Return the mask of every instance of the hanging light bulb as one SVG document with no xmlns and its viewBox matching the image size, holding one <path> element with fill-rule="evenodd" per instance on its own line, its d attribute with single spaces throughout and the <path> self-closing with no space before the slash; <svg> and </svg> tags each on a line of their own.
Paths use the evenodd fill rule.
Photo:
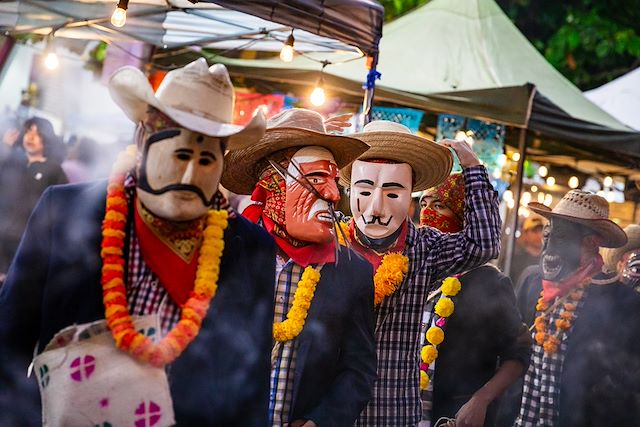
<svg viewBox="0 0 640 427">
<path fill-rule="evenodd" d="M 538 170 L 538 175 L 539 173 L 540 177 L 546 177 L 548 173 L 548 171 L 547 167 L 543 166 L 540 166 Z"/>
<path fill-rule="evenodd" d="M 522 203 L 525 207 L 530 202 L 532 197 L 531 198 L 531 193 L 527 192 L 524 192 L 522 196 Z"/>
<path fill-rule="evenodd" d="M 530 187 L 532 193 L 534 193 L 538 191 L 538 187 L 536 185 L 532 185 L 531 188 Z"/>
<path fill-rule="evenodd" d="M 280 59 L 284 62 L 288 63 L 292 61 L 294 56 L 294 46 L 295 40 L 293 34 L 293 29 L 291 33 L 288 37 L 280 53 Z"/>
<path fill-rule="evenodd" d="M 50 34 L 46 40 L 46 46 L 45 51 L 44 66 L 49 70 L 56 70 L 59 66 L 59 59 L 55 50 L 53 42 L 53 34 Z"/>
<path fill-rule="evenodd" d="M 513 192 L 510 190 L 506 190 L 503 195 L 503 200 L 508 202 L 510 200 L 514 200 L 513 196 Z"/>
<path fill-rule="evenodd" d="M 512 160 L 515 162 L 518 162 L 520 159 L 520 153 L 518 152 L 514 152 L 512 156 Z"/>
<path fill-rule="evenodd" d="M 537 196 L 537 199 L 538 203 L 544 203 L 545 197 L 545 193 L 541 192 L 539 192 Z"/>
<path fill-rule="evenodd" d="M 324 88 L 323 89 L 324 84 L 322 74 L 316 86 L 310 95 L 310 99 L 311 103 L 315 106 L 320 106 L 324 104 L 326 99 Z"/>
<path fill-rule="evenodd" d="M 549 176 L 546 180 L 546 184 L 549 186 L 551 186 L 555 185 L 555 178 L 553 176 Z"/>
<path fill-rule="evenodd" d="M 546 194 L 544 198 L 544 203 L 546 206 L 550 206 L 552 204 L 553 198 L 551 194 Z"/>
<path fill-rule="evenodd" d="M 129 0 L 119 0 L 116 8 L 111 17 L 111 24 L 116 27 L 123 27 L 126 22 L 126 17 L 128 6 Z"/>
<path fill-rule="evenodd" d="M 568 182 L 568 184 L 570 188 L 575 189 L 579 186 L 579 179 L 575 176 L 571 176 Z"/>
<path fill-rule="evenodd" d="M 611 187 L 613 183 L 613 180 L 611 176 L 606 176 L 603 181 L 604 188 L 605 187 Z"/>
</svg>

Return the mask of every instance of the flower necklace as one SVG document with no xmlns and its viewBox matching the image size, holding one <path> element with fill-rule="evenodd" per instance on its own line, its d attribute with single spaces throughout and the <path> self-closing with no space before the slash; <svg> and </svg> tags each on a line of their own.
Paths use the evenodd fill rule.
<svg viewBox="0 0 640 427">
<path fill-rule="evenodd" d="M 457 275 L 444 279 L 440 288 L 442 295 L 436 304 L 434 309 L 435 313 L 438 317 L 435 321 L 435 325 L 429 327 L 426 333 L 426 340 L 429 343 L 422 347 L 420 354 L 421 361 L 420 366 L 420 390 L 426 389 L 429 383 L 430 379 L 427 372 L 429 367 L 438 357 L 438 347 L 444 340 L 444 329 L 448 318 L 454 313 L 454 304 L 451 298 L 457 295 L 461 289 L 461 283 Z"/>
<path fill-rule="evenodd" d="M 550 306 L 548 302 L 544 300 L 542 291 L 535 309 L 541 313 L 535 319 L 533 327 L 536 332 L 534 337 L 537 344 L 543 347 L 545 353 L 550 354 L 556 353 L 561 342 L 561 335 L 564 334 L 571 328 L 577 307 L 584 295 L 586 286 L 590 283 L 591 279 L 590 277 L 578 284 L 576 288 Z M 548 321 L 546 318 L 559 304 L 563 304 L 563 308 L 555 322 L 555 334 L 548 333 Z"/>
<path fill-rule="evenodd" d="M 374 303 L 376 306 L 382 303 L 383 300 L 394 293 L 404 280 L 404 276 L 408 271 L 409 261 L 408 257 L 398 252 L 392 252 L 384 255 L 382 260 L 374 275 Z M 349 239 L 349 227 L 345 222 L 341 222 L 335 225 L 339 243 L 346 247 L 341 231 L 336 228 L 339 227 L 344 231 L 344 235 Z"/>
<path fill-rule="evenodd" d="M 157 345 L 148 337 L 136 331 L 128 307 L 124 277 L 124 265 L 123 252 L 128 210 L 128 206 L 124 189 L 125 172 L 119 172 L 115 166 L 107 187 L 106 212 L 102 227 L 101 257 L 103 261 L 101 284 L 103 289 L 103 299 L 106 321 L 118 348 L 129 353 L 142 362 L 147 362 L 156 367 L 161 367 L 174 361 L 199 333 L 202 321 L 217 290 L 220 262 L 224 245 L 223 235 L 228 223 L 226 210 L 210 210 L 207 215 L 207 225 L 204 231 L 204 239 L 200 249 L 197 272 L 193 290 L 182 308 L 179 321 Z"/>
<path fill-rule="evenodd" d="M 273 323 L 273 339 L 278 342 L 285 342 L 293 339 L 299 335 L 304 326 L 313 297 L 315 292 L 316 286 L 320 279 L 320 271 L 308 265 L 304 271 L 295 291 L 293 303 L 291 308 L 287 314 L 287 320 Z"/>
</svg>

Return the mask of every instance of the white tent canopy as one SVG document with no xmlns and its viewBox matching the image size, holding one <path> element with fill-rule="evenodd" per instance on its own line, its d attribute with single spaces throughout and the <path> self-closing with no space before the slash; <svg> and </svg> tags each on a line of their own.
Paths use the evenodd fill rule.
<svg viewBox="0 0 640 427">
<path fill-rule="evenodd" d="M 605 111 L 623 123 L 630 127 L 640 131 L 640 67 L 614 80 L 595 89 L 584 92 L 585 96 Z"/>
</svg>

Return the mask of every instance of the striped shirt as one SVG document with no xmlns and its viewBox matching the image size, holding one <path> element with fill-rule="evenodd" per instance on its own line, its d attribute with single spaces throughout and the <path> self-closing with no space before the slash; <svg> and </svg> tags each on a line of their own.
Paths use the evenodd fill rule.
<svg viewBox="0 0 640 427">
<path fill-rule="evenodd" d="M 465 193 L 464 230 L 459 233 L 443 233 L 431 227 L 417 228 L 410 222 L 403 254 L 409 258 L 409 269 L 402 284 L 394 294 L 387 298 L 377 307 L 375 333 L 378 361 L 377 371 L 378 377 L 374 386 L 373 397 L 357 421 L 357 426 L 403 427 L 417 425 L 421 417 L 421 402 L 419 388 L 419 351 L 421 322 L 427 296 L 430 290 L 429 284 L 439 285 L 440 281 L 450 275 L 470 269 L 498 256 L 500 245 L 501 221 L 499 216 L 497 195 L 490 183 L 484 165 L 464 169 Z"/>
</svg>

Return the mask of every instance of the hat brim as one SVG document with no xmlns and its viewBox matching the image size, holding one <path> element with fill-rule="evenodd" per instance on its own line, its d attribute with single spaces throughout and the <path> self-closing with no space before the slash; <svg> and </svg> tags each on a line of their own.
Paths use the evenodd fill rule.
<svg viewBox="0 0 640 427">
<path fill-rule="evenodd" d="M 412 168 L 415 181 L 411 192 L 423 191 L 440 184 L 450 175 L 453 164 L 453 156 L 448 148 L 427 139 L 412 134 L 397 132 L 367 132 L 352 135 L 352 137 L 360 139 L 371 146 L 369 150 L 357 159 L 359 160 L 388 159 L 396 162 L 409 164 Z M 350 164 L 341 171 L 341 185 L 350 186 L 352 165 Z"/>
<path fill-rule="evenodd" d="M 165 105 L 157 99 L 148 80 L 141 71 L 133 67 L 127 66 L 116 71 L 111 77 L 108 85 L 110 93 L 115 102 L 124 112 L 130 120 L 137 124 L 144 119 L 149 105 L 159 110 L 185 128 L 208 136 L 220 138 L 228 138 L 227 150 L 233 150 L 241 149 L 254 144 L 264 135 L 266 120 L 260 108 L 247 125 L 241 126 L 214 120 Z"/>
<path fill-rule="evenodd" d="M 229 152 L 225 157 L 225 165 L 221 180 L 221 184 L 227 189 L 237 194 L 251 194 L 257 182 L 262 171 L 258 170 L 259 166 L 259 161 L 278 151 L 289 148 L 312 146 L 319 146 L 327 149 L 332 153 L 338 168 L 342 168 L 357 158 L 370 147 L 357 138 L 320 133 L 305 129 L 280 127 L 267 130 L 262 138 L 257 144 L 248 147 L 238 152 Z"/>
<path fill-rule="evenodd" d="M 546 205 L 534 202 L 528 203 L 528 208 L 533 211 L 548 219 L 555 218 L 559 218 L 582 225 L 595 231 L 603 240 L 601 247 L 612 248 L 616 248 L 624 246 L 628 240 L 626 234 L 622 228 L 609 219 L 600 219 L 582 218 L 564 214 L 555 213 Z"/>
</svg>

